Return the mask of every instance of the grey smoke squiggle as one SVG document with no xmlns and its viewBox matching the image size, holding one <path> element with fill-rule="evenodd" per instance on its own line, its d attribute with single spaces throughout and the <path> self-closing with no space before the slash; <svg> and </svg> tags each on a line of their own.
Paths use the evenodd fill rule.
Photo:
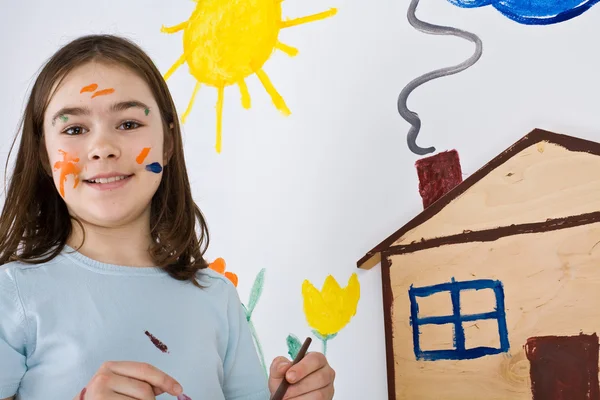
<svg viewBox="0 0 600 400">
<path fill-rule="evenodd" d="M 411 92 L 419 86 L 431 80 L 458 73 L 468 68 L 477 62 L 482 54 L 482 43 L 478 36 L 474 34 L 454 28 L 432 24 L 419 20 L 415 14 L 419 0 L 412 0 L 407 13 L 408 20 L 411 25 L 418 30 L 425 33 L 437 35 L 451 35 L 463 38 L 475 43 L 476 47 L 474 54 L 468 59 L 457 65 L 440 69 L 430 72 L 415 79 L 405 86 L 398 98 L 398 110 L 400 114 L 411 126 L 407 136 L 407 142 L 410 150 L 414 153 L 420 155 L 435 152 L 435 147 L 422 148 L 416 144 L 416 139 L 421 127 L 421 121 L 417 113 L 409 110 L 406 104 L 407 99 Z"/>
</svg>

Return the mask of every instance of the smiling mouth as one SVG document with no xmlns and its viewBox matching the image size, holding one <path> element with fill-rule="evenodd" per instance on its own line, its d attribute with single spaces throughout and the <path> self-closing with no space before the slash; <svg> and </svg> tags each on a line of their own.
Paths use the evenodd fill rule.
<svg viewBox="0 0 600 400">
<path fill-rule="evenodd" d="M 92 184 L 98 184 L 98 185 L 117 182 L 131 177 L 133 174 L 129 175 L 126 175 L 118 176 L 107 178 L 98 178 L 94 179 L 84 180 L 84 182 Z"/>
</svg>

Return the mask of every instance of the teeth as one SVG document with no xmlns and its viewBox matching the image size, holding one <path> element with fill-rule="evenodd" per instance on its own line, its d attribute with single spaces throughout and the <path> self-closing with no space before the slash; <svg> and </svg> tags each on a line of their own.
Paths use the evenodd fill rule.
<svg viewBox="0 0 600 400">
<path fill-rule="evenodd" d="M 89 180 L 89 182 L 94 183 L 98 183 L 102 184 L 115 182 L 124 179 L 128 177 L 126 176 L 120 176 L 116 177 L 104 178 L 93 179 Z"/>
</svg>

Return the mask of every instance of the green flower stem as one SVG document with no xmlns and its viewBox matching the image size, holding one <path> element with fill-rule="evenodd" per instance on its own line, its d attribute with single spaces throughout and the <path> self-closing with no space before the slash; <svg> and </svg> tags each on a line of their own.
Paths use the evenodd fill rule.
<svg viewBox="0 0 600 400">
<path fill-rule="evenodd" d="M 266 366 L 263 352 L 261 344 L 258 338 L 256 330 L 250 318 L 248 318 L 248 324 L 253 338 L 255 342 L 260 359 L 262 365 L 266 376 L 268 377 L 268 374 Z"/>
<path fill-rule="evenodd" d="M 322 347 L 322 351 L 324 355 L 326 355 L 327 349 L 327 345 L 329 340 L 332 339 L 337 336 L 337 333 L 327 335 L 323 335 L 318 332 L 317 330 L 313 330 L 313 333 L 317 338 L 321 340 L 323 346 Z"/>
</svg>

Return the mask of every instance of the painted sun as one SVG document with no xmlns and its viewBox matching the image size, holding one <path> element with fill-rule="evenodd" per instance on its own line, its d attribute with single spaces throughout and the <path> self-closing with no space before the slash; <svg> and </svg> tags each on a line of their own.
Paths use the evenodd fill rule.
<svg viewBox="0 0 600 400">
<path fill-rule="evenodd" d="M 264 64 L 275 50 L 279 50 L 291 56 L 297 55 L 298 49 L 279 41 L 279 32 L 283 29 L 325 19 L 338 13 L 335 8 L 315 14 L 294 19 L 282 19 L 281 0 L 196 0 L 197 6 L 188 20 L 171 27 L 162 27 L 161 32 L 170 34 L 183 31 L 183 53 L 164 75 L 166 81 L 182 64 L 187 63 L 191 74 L 197 81 L 186 109 L 182 116 L 182 122 L 185 122 L 192 108 L 199 89 L 202 85 L 214 87 L 218 90 L 216 109 L 216 152 L 221 153 L 222 119 L 225 86 L 235 85 L 239 87 L 242 106 L 250 109 L 251 101 L 245 78 L 255 74 L 271 98 L 275 107 L 285 115 L 289 115 L 290 111 L 283 98 L 278 92 L 262 68 Z"/>
</svg>

